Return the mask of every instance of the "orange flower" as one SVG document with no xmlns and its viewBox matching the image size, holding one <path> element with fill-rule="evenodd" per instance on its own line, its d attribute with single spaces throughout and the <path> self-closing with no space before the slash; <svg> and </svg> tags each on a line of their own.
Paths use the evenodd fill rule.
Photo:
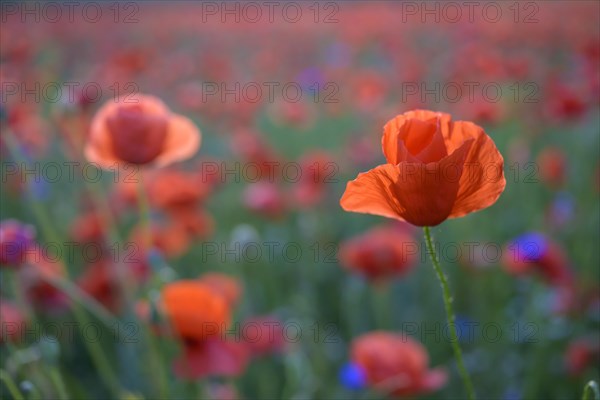
<svg viewBox="0 0 600 400">
<path fill-rule="evenodd" d="M 453 122 L 449 114 L 418 110 L 396 116 L 385 125 L 381 148 L 388 162 L 360 175 L 348 183 L 340 204 L 347 211 L 379 215 L 405 221 L 418 226 L 436 226 L 446 219 L 460 217 L 492 205 L 503 191 L 506 183 L 503 171 L 503 159 L 492 140 L 481 127 L 469 122 L 459 121 Z"/>
<path fill-rule="evenodd" d="M 230 310 L 227 299 L 207 285 L 196 280 L 181 280 L 166 285 L 162 291 L 162 307 L 176 334 L 184 340 L 198 342 L 219 334 L 230 320 Z"/>
<path fill-rule="evenodd" d="M 104 168 L 114 167 L 118 163 L 141 164 L 145 165 L 164 166 L 193 156 L 200 146 L 200 132 L 191 120 L 183 116 L 171 113 L 165 104 L 155 96 L 141 95 L 122 97 L 113 102 L 106 103 L 96 114 L 91 124 L 90 134 L 85 149 L 85 154 L 89 162 L 95 163 Z"/>
<path fill-rule="evenodd" d="M 236 306 L 242 295 L 243 289 L 239 281 L 233 277 L 226 274 L 215 272 L 209 272 L 204 274 L 200 277 L 199 281 L 207 285 L 214 291 L 222 295 L 230 306 Z"/>
</svg>

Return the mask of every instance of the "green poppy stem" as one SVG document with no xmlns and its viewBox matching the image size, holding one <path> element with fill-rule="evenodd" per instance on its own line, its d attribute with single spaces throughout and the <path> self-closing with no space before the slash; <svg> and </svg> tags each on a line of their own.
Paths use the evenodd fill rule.
<svg viewBox="0 0 600 400">
<path fill-rule="evenodd" d="M 427 249 L 436 273 L 440 282 L 442 288 L 448 326 L 451 333 L 451 342 L 460 374 L 467 392 L 468 398 L 471 400 L 475 400 L 475 392 L 468 372 L 464 364 L 462 353 L 460 348 L 456 331 L 455 319 L 455 315 L 452 304 L 452 298 L 447 279 L 442 270 L 433 246 L 429 227 L 423 227 L 424 231 Z"/>
</svg>

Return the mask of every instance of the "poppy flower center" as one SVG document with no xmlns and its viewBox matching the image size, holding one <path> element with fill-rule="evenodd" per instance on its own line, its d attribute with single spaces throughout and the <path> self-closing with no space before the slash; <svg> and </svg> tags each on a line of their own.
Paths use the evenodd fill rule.
<svg viewBox="0 0 600 400">
<path fill-rule="evenodd" d="M 138 105 L 120 107 L 113 115 L 107 117 L 106 124 L 112 140 L 113 150 L 120 159 L 133 164 L 142 164 L 150 162 L 156 158 L 162 151 L 167 134 L 167 130 L 168 120 L 165 116 L 148 114 Z"/>
<path fill-rule="evenodd" d="M 440 125 L 440 117 L 428 120 L 410 119 L 404 124 L 398 137 L 398 146 L 406 149 L 411 156 L 424 163 L 436 162 L 448 155 L 441 130 Z"/>
</svg>

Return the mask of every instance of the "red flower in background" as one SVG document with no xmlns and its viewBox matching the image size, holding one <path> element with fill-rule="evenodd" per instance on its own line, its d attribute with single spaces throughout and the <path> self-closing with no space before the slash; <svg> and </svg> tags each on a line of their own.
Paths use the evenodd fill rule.
<svg viewBox="0 0 600 400">
<path fill-rule="evenodd" d="M 330 155 L 323 151 L 315 151 L 307 154 L 300 160 L 301 175 L 298 181 L 294 184 L 293 191 L 293 199 L 299 206 L 308 208 L 314 206 L 321 201 L 324 196 L 327 183 L 334 181 L 337 168 Z"/>
<path fill-rule="evenodd" d="M 559 187 L 563 185 L 565 181 L 568 161 L 563 151 L 555 147 L 547 147 L 542 150 L 538 156 L 537 161 L 541 179 L 546 183 L 554 187 Z"/>
<path fill-rule="evenodd" d="M 24 333 L 27 328 L 27 320 L 19 308 L 7 300 L 0 298 L 0 343 L 11 342 L 20 342 Z"/>
<path fill-rule="evenodd" d="M 268 315 L 266 316 L 259 316 L 253 317 L 245 321 L 241 330 L 244 342 L 254 356 L 259 356 L 283 351 L 287 345 L 284 339 L 284 324 L 276 318 Z"/>
<path fill-rule="evenodd" d="M 456 218 L 493 205 L 503 191 L 506 183 L 503 171 L 503 159 L 493 142 L 485 133 L 483 129 L 472 123 L 463 121 L 453 122 L 448 114 L 419 110 L 399 115 L 385 124 L 382 147 L 388 163 L 361 174 L 354 180 L 348 183 L 340 204 L 347 211 L 374 214 L 405 221 L 418 226 L 436 226 L 448 218 Z"/>
<path fill-rule="evenodd" d="M 263 181 L 262 182 L 252 183 L 247 186 L 246 187 L 243 194 L 243 201 L 246 208 L 252 211 L 270 218 L 276 219 L 282 217 L 287 208 L 287 201 L 279 186 L 275 183 Z"/>
<path fill-rule="evenodd" d="M 596 341 L 585 338 L 581 338 L 571 342 L 566 351 L 564 356 L 564 360 L 567 370 L 571 375 L 576 376 L 583 374 L 586 370 L 588 368 L 592 366 L 597 366 L 600 361 L 600 344 Z"/>
<path fill-rule="evenodd" d="M 192 121 L 185 117 L 172 113 L 163 102 L 154 96 L 143 95 L 123 96 L 113 102 L 106 103 L 96 114 L 91 124 L 90 132 L 85 152 L 88 161 L 95 163 L 104 168 L 113 168 L 118 164 L 124 163 L 144 165 L 163 166 L 192 157 L 200 146 L 200 133 Z"/>
<path fill-rule="evenodd" d="M 347 268 L 363 275 L 369 279 L 378 280 L 406 274 L 413 267 L 418 255 L 418 244 L 406 228 L 391 226 L 383 226 L 374 228 L 358 236 L 341 243 L 339 252 L 340 263 Z"/>
<path fill-rule="evenodd" d="M 351 361 L 362 369 L 366 376 L 367 385 L 377 391 L 396 396 L 405 396 L 429 393 L 440 388 L 446 383 L 447 375 L 445 371 L 440 368 L 429 370 L 427 352 L 421 344 L 410 338 L 401 334 L 381 331 L 375 331 L 355 338 L 351 345 Z"/>
<path fill-rule="evenodd" d="M 223 335 L 231 320 L 231 305 L 221 289 L 216 289 L 207 282 L 200 280 L 182 280 L 168 284 L 163 288 L 161 306 L 176 336 L 182 340 L 184 347 L 183 354 L 174 362 L 174 370 L 178 377 L 185 379 L 197 379 L 207 375 L 223 375 L 227 376 L 238 375 L 244 370 L 247 363 L 249 354 L 246 348 L 242 343 L 224 340 Z"/>
</svg>

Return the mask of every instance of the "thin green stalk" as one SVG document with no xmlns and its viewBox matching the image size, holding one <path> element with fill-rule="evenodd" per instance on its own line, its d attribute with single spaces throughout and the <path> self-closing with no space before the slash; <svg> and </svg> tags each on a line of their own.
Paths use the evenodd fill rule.
<svg viewBox="0 0 600 400">
<path fill-rule="evenodd" d="M 92 341 L 84 340 L 84 343 L 101 377 L 116 397 L 120 397 L 120 384 L 109 363 L 105 353 L 98 341 Z M 52 243 L 65 243 L 59 240 L 60 236 L 54 227 L 44 209 L 33 195 L 29 192 L 29 197 L 31 208 L 42 229 L 43 236 Z M 24 163 L 26 160 L 18 146 L 17 140 L 9 130 L 5 130 L 4 136 L 10 152 L 13 157 Z M 89 325 L 90 320 L 79 302 L 72 302 L 71 308 L 75 318 L 81 329 Z M 68 270 L 64 265 L 59 264 L 63 273 L 68 277 Z"/>
<path fill-rule="evenodd" d="M 69 397 L 62 377 L 57 367 L 52 367 L 49 372 L 50 378 L 57 391 L 58 397 L 60 399 L 68 399 Z"/>
<path fill-rule="evenodd" d="M 161 398 L 168 398 L 169 389 L 167 376 L 163 368 L 164 364 L 161 359 L 160 354 L 155 341 L 146 323 L 143 330 L 144 334 L 149 347 L 148 357 L 152 366 L 151 368 L 155 374 L 157 388 Z M 138 201 L 140 212 L 140 218 L 142 226 L 143 244 L 145 251 L 144 256 L 147 257 L 152 245 L 152 236 L 150 216 L 150 208 L 147 194 L 144 186 L 142 170 L 138 173 Z"/>
<path fill-rule="evenodd" d="M 600 389 L 597 382 L 596 382 L 592 380 L 585 385 L 583 392 L 582 400 L 590 400 L 593 398 L 593 400 L 600 400 Z M 593 397 L 592 396 L 593 393 Z"/>
<path fill-rule="evenodd" d="M 436 273 L 438 277 L 442 288 L 445 307 L 447 318 L 448 327 L 451 333 L 451 342 L 459 371 L 468 395 L 469 400 L 475 399 L 475 392 L 468 372 L 464 364 L 462 353 L 460 348 L 456 331 L 455 319 L 455 315 L 452 304 L 452 298 L 447 279 L 442 270 L 433 246 L 429 227 L 424 227 L 424 231 L 428 253 L 430 257 Z"/>
<path fill-rule="evenodd" d="M 4 383 L 12 397 L 16 400 L 24 400 L 24 397 L 11 377 L 5 370 L 0 370 L 0 380 Z"/>
</svg>

